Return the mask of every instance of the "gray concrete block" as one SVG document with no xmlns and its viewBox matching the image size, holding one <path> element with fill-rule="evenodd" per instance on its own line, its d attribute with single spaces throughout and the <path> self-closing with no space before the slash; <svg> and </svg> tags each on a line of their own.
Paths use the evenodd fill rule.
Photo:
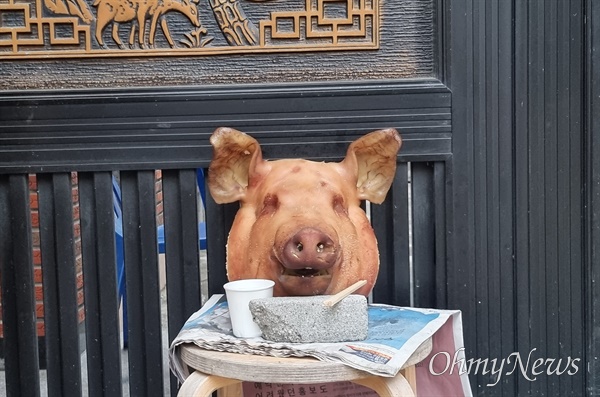
<svg viewBox="0 0 600 397">
<path fill-rule="evenodd" d="M 358 341 L 366 339 L 368 330 L 367 299 L 361 295 L 351 295 L 332 307 L 325 307 L 322 302 L 331 296 L 325 295 L 320 296 L 300 297 L 277 297 L 252 300 L 249 305 L 255 321 L 261 329 L 264 339 L 279 342 L 291 342 L 300 343 Z"/>
</svg>

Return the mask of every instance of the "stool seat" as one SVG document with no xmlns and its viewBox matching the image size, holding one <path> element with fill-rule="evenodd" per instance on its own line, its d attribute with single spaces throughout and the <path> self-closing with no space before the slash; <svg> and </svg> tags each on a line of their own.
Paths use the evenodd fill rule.
<svg viewBox="0 0 600 397">
<path fill-rule="evenodd" d="M 203 397 L 220 388 L 241 383 L 242 381 L 272 383 L 323 383 L 343 381 L 350 381 L 370 388 L 384 396 L 415 396 L 416 386 L 414 365 L 420 362 L 428 356 L 433 348 L 431 338 L 426 341 L 412 354 L 396 377 L 381 377 L 348 366 L 340 363 L 321 361 L 311 357 L 300 357 L 280 358 L 269 356 L 248 355 L 233 353 L 204 350 L 193 344 L 181 344 L 179 352 L 182 361 L 193 371 L 183 384 L 178 395 L 182 397 Z"/>
</svg>

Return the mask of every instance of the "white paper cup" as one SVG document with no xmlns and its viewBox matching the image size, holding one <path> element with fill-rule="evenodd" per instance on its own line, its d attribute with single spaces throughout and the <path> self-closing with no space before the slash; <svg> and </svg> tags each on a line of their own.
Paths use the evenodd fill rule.
<svg viewBox="0 0 600 397">
<path fill-rule="evenodd" d="M 265 279 L 245 279 L 230 282 L 225 284 L 224 287 L 226 293 L 233 332 L 236 337 L 247 338 L 260 336 L 261 332 L 260 328 L 253 320 L 252 314 L 249 308 L 249 302 L 254 299 L 272 297 L 273 293 L 274 281 Z"/>
</svg>

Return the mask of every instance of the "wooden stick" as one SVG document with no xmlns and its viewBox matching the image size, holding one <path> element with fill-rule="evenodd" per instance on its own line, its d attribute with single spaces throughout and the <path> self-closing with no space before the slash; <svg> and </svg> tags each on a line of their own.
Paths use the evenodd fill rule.
<svg viewBox="0 0 600 397">
<path fill-rule="evenodd" d="M 332 296 L 324 301 L 323 305 L 328 307 L 332 307 L 343 299 L 357 290 L 366 284 L 368 280 L 361 280 Z"/>
</svg>

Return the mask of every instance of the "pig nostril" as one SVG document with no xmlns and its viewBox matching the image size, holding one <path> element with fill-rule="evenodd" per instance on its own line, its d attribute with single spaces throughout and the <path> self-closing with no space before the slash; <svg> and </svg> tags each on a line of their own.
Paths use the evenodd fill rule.
<svg viewBox="0 0 600 397">
<path fill-rule="evenodd" d="M 322 253 L 324 249 L 324 245 L 322 242 L 317 244 L 317 251 L 318 253 Z"/>
<path fill-rule="evenodd" d="M 302 243 L 298 243 L 297 246 L 297 250 L 300 252 L 302 252 L 303 248 L 303 244 Z"/>
</svg>

